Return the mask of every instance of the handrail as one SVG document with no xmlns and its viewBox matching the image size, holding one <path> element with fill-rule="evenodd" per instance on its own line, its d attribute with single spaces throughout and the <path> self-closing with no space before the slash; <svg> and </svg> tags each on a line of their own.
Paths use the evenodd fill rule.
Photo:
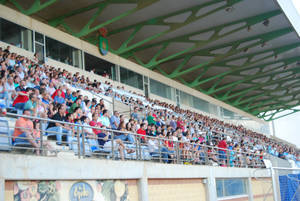
<svg viewBox="0 0 300 201">
<path fill-rule="evenodd" d="M 195 146 L 199 146 L 205 148 L 209 148 L 224 151 L 229 152 L 233 152 L 241 154 L 249 154 L 253 156 L 261 156 L 261 154 L 258 154 L 249 152 L 237 151 L 229 149 L 221 148 L 214 146 L 203 144 L 192 143 L 184 141 L 176 141 L 168 139 L 165 139 L 158 136 L 158 137 L 143 135 L 126 131 L 115 130 L 111 129 L 95 127 L 87 125 L 72 123 L 68 122 L 60 121 L 49 119 L 38 117 L 23 115 L 16 114 L 12 113 L 6 113 L 7 116 L 16 117 L 22 117 L 30 119 L 33 119 L 37 120 L 50 122 L 64 124 L 79 127 L 95 129 L 100 130 L 104 130 L 113 133 L 130 134 L 139 138 L 143 138 L 141 137 L 156 139 L 160 141 L 162 141 L 160 140 L 172 142 L 173 144 L 182 143 L 191 145 L 194 149 Z M 46 132 L 54 133 L 56 133 L 52 131 L 48 131 Z M 66 135 L 68 134 L 63 134 Z"/>
</svg>

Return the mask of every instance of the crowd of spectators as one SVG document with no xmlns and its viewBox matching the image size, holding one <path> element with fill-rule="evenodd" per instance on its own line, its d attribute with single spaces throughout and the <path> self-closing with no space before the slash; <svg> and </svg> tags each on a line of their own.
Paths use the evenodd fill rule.
<svg viewBox="0 0 300 201">
<path fill-rule="evenodd" d="M 134 144 L 137 140 L 146 145 L 151 155 L 160 153 L 164 162 L 172 162 L 176 154 L 176 145 L 180 150 L 180 158 L 189 163 L 205 163 L 206 159 L 213 164 L 225 166 L 241 166 L 244 158 L 246 164 L 259 167 L 266 153 L 285 159 L 291 159 L 299 163 L 299 151 L 294 147 L 267 137 L 264 135 L 236 125 L 226 123 L 220 120 L 206 116 L 190 110 L 185 110 L 177 106 L 157 100 L 152 100 L 134 92 L 124 90 L 121 86 L 114 86 L 108 81 L 102 82 L 98 80 L 92 80 L 88 77 L 62 69 L 38 63 L 37 54 L 33 60 L 10 52 L 9 46 L 4 49 L 0 48 L 0 62 L 1 68 L 0 91 L 1 106 L 10 109 L 14 109 L 25 115 L 52 119 L 60 122 L 50 122 L 41 127 L 48 133 L 55 133 L 57 145 L 67 144 L 71 147 L 72 140 L 76 140 L 76 126 L 67 123 L 79 123 L 85 126 L 92 126 L 93 128 L 85 127 L 83 133 L 94 151 L 100 147 L 109 152 L 113 144 L 119 152 L 121 159 L 124 159 L 124 152 L 129 154 L 136 152 L 127 144 Z M 40 140 L 39 121 L 33 121 L 22 116 L 16 122 L 13 142 L 26 141 L 36 148 L 36 153 L 39 154 Z M 103 99 L 99 100 L 82 95 L 79 89 L 83 89 L 92 93 L 110 97 L 132 107 L 133 111 L 127 118 L 117 111 L 109 111 Z M 47 147 L 52 149 L 48 143 L 44 142 Z M 140 138 L 136 138 L 135 134 L 139 134 Z M 114 132 L 107 131 L 106 129 L 114 130 Z M 62 136 L 67 136 L 65 140 Z"/>
</svg>

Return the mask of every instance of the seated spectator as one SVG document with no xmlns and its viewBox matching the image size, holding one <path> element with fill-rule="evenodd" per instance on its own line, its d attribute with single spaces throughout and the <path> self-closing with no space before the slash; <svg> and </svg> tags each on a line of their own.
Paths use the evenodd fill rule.
<svg viewBox="0 0 300 201">
<path fill-rule="evenodd" d="M 0 99 L 4 99 L 5 101 L 5 105 L 8 106 L 8 101 L 9 97 L 8 96 L 8 92 L 6 88 L 6 78 L 2 78 L 1 80 L 0 78 Z"/>
<path fill-rule="evenodd" d="M 132 135 L 129 132 L 128 134 L 128 129 L 127 131 L 125 123 L 123 120 L 119 125 L 118 129 L 116 129 L 122 132 L 116 132 L 115 135 L 115 139 L 120 139 L 125 142 L 126 141 L 131 142 L 129 143 L 134 143 L 134 139 Z"/>
<path fill-rule="evenodd" d="M 172 134 L 170 133 L 167 134 L 167 138 L 164 142 L 164 148 L 165 146 L 168 150 L 168 154 L 171 159 L 169 162 L 171 162 L 175 163 L 174 156 L 175 158 L 175 152 L 174 143 L 172 139 Z"/>
<path fill-rule="evenodd" d="M 87 126 L 85 127 L 83 127 L 83 133 L 85 134 L 86 138 L 89 143 L 90 147 L 91 145 L 91 150 L 94 151 L 99 150 L 98 145 L 98 136 L 94 133 L 92 128 L 90 128 L 89 121 L 89 120 L 86 116 L 82 116 L 81 119 L 80 119 L 83 125 L 83 126 Z"/>
<path fill-rule="evenodd" d="M 13 78 L 12 77 L 8 77 L 7 80 L 6 84 L 5 82 L 5 87 L 8 94 L 8 99 L 10 103 L 16 96 L 16 92 L 15 87 L 13 82 Z"/>
<path fill-rule="evenodd" d="M 70 137 L 74 136 L 74 135 L 70 126 L 66 124 L 60 122 L 65 122 L 65 116 L 66 110 L 64 105 L 60 105 L 58 109 L 58 112 L 53 116 L 52 120 L 59 121 L 59 122 L 50 122 L 46 131 L 49 132 L 48 135 L 49 135 L 50 132 L 55 132 L 57 142 L 55 143 L 58 145 L 62 145 L 62 138 L 63 134 L 67 134 L 67 141 L 70 146 L 70 143 L 72 138 Z"/>
<path fill-rule="evenodd" d="M 150 154 L 151 155 L 159 154 L 160 152 L 163 162 L 168 163 L 169 152 L 168 149 L 160 144 L 160 140 L 159 142 L 158 139 L 153 137 L 147 137 L 147 143 Z"/>
<path fill-rule="evenodd" d="M 25 103 L 24 108 L 24 110 L 29 110 L 31 112 L 31 116 L 35 116 L 37 113 L 37 103 L 38 105 L 37 96 L 35 94 L 31 93 L 30 95 L 29 93 L 29 100 Z"/>
<path fill-rule="evenodd" d="M 95 112 L 94 114 L 93 112 L 92 119 L 89 124 L 90 126 L 95 127 L 101 128 L 103 125 L 99 122 L 97 122 L 98 118 L 98 116 Z M 93 127 L 93 131 L 97 136 L 101 131 L 101 130 L 94 128 Z"/>
<path fill-rule="evenodd" d="M 118 150 L 120 154 L 121 160 L 124 160 L 124 150 L 128 151 L 126 152 L 128 153 L 132 153 L 135 151 L 131 149 L 126 149 L 125 145 L 123 144 L 122 140 L 118 139 L 116 139 L 112 141 L 111 134 L 107 131 L 105 130 L 105 126 L 101 127 L 103 128 L 99 134 L 98 132 L 98 140 L 99 146 L 103 148 L 105 151 L 110 152 L 112 151 L 112 146 L 114 146 L 114 150 Z"/>
<path fill-rule="evenodd" d="M 151 110 L 148 114 L 147 118 L 148 124 L 149 125 L 153 125 L 154 124 L 155 126 L 156 122 L 152 112 Z"/>
<path fill-rule="evenodd" d="M 62 91 L 60 90 L 58 92 L 57 90 L 57 94 L 54 96 L 54 103 L 63 104 L 65 103 L 65 99 L 62 95 Z"/>
<path fill-rule="evenodd" d="M 40 147 L 41 140 L 40 142 L 40 121 L 38 120 L 34 120 L 33 123 L 34 131 L 33 129 L 33 134 L 34 140 L 35 138 L 38 142 Z M 43 149 L 44 149 L 50 152 L 50 153 L 54 153 L 55 152 L 53 148 L 48 142 L 44 140 L 43 143 L 43 147 L 44 145 Z"/>
<path fill-rule="evenodd" d="M 74 113 L 74 112 L 76 108 L 81 106 L 81 100 L 82 102 L 81 98 L 78 97 L 69 109 L 69 113 Z"/>
<path fill-rule="evenodd" d="M 23 92 L 27 90 L 25 88 L 26 84 L 24 80 L 21 80 L 19 85 L 20 86 L 16 87 L 16 91 L 19 92 Z"/>
<path fill-rule="evenodd" d="M 119 126 L 120 123 L 119 112 L 115 111 L 114 113 L 115 114 L 111 116 L 110 121 L 111 126 L 113 130 L 117 130 Z"/>
<path fill-rule="evenodd" d="M 39 147 L 40 148 L 39 142 L 39 138 L 35 136 L 33 130 L 34 130 L 33 125 L 33 123 L 29 118 L 25 117 L 21 117 L 16 121 L 15 126 L 15 127 L 13 135 L 13 140 L 16 144 L 17 141 L 18 143 L 29 142 L 36 150 L 36 154 L 39 155 L 40 153 Z M 31 115 L 29 110 L 24 110 L 23 113 L 24 116 L 29 116 Z"/>
<path fill-rule="evenodd" d="M 100 118 L 100 123 L 104 126 L 109 129 L 111 128 L 109 117 L 108 110 L 104 109 L 103 112 L 102 116 Z"/>
<path fill-rule="evenodd" d="M 140 119 L 138 113 L 138 107 L 134 107 L 134 110 L 131 115 L 131 118 L 137 121 L 141 120 Z"/>
<path fill-rule="evenodd" d="M 139 126 L 141 127 L 137 130 L 137 134 L 141 135 L 139 136 L 141 140 L 142 143 L 145 143 L 146 142 L 145 135 L 146 137 L 146 132 L 147 124 L 143 123 Z"/>
<path fill-rule="evenodd" d="M 24 91 L 19 91 L 17 92 L 17 96 L 13 103 L 13 106 L 18 109 L 23 110 L 26 102 L 29 100 L 29 94 L 32 93 L 32 89 L 28 88 Z"/>
</svg>

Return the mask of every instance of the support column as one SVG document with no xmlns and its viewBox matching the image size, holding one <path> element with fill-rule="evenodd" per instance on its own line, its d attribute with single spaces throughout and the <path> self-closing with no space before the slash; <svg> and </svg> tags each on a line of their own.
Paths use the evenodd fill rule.
<svg viewBox="0 0 300 201">
<path fill-rule="evenodd" d="M 252 184 L 251 182 L 252 178 L 250 177 L 248 177 L 248 188 L 249 194 L 248 192 L 249 196 L 249 201 L 254 201 L 253 193 Z"/>
<path fill-rule="evenodd" d="M 139 200 L 142 201 L 149 201 L 148 194 L 148 179 L 145 177 L 141 177 L 143 178 L 139 179 L 138 183 L 139 195 Z"/>
<path fill-rule="evenodd" d="M 2 178 L 0 178 L 0 200 L 5 200 L 5 180 Z"/>
<path fill-rule="evenodd" d="M 272 177 L 272 181 L 273 191 L 274 201 L 279 201 L 278 193 L 280 192 L 280 191 L 277 184 L 278 184 L 277 181 L 276 176 L 277 178 L 277 174 L 275 174 L 275 172 L 273 168 L 271 166 L 270 172 L 271 170 Z"/>
<path fill-rule="evenodd" d="M 217 199 L 216 183 L 216 179 L 214 173 L 212 169 L 210 169 L 209 172 L 209 177 L 207 179 L 206 188 L 207 196 L 207 200 L 212 201 L 216 201 Z"/>
</svg>

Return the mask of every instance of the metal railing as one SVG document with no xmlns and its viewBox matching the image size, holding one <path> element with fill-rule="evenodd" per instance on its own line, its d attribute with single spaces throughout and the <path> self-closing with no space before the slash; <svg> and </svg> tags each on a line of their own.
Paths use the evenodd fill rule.
<svg viewBox="0 0 300 201">
<path fill-rule="evenodd" d="M 151 161 L 179 164 L 192 164 L 235 167 L 264 168 L 263 155 L 250 152 L 245 152 L 234 150 L 224 149 L 207 145 L 199 141 L 196 143 L 180 140 L 172 140 L 172 136 L 167 139 L 161 136 L 146 136 L 124 131 L 114 130 L 96 127 L 92 127 L 85 124 L 64 122 L 30 116 L 19 115 L 10 113 L 7 113 L 7 117 L 21 117 L 36 121 L 40 121 L 40 126 L 30 130 L 23 128 L 13 126 L 6 129 L 9 130 L 21 129 L 26 135 L 15 136 L 8 133 L 4 133 L 0 134 L 0 138 L 8 138 L 12 142 L 5 145 L 1 144 L 0 148 L 6 146 L 9 150 L 28 153 L 32 154 L 34 152 L 38 155 L 46 156 L 53 155 L 55 156 L 62 153 L 69 153 L 80 158 L 93 157 L 100 158 L 128 160 Z M 63 127 L 56 126 L 56 129 L 47 128 L 47 124 L 52 123 L 60 123 Z M 98 135 L 92 134 L 97 131 Z"/>
</svg>

